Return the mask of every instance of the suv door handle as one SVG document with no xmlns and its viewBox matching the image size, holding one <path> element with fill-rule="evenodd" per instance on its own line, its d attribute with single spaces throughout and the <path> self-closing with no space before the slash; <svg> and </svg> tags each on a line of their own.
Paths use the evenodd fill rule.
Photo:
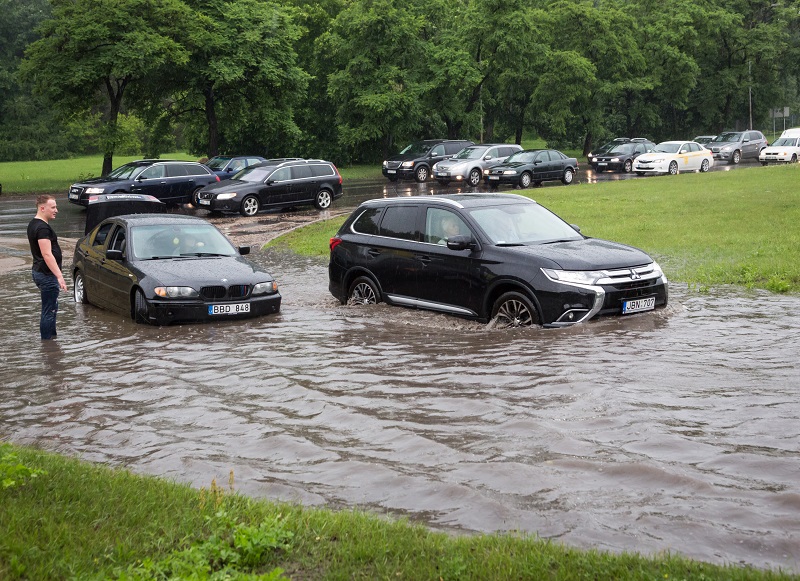
<svg viewBox="0 0 800 581">
<path fill-rule="evenodd" d="M 431 262 L 431 260 L 430 256 L 426 255 L 414 255 L 414 258 L 426 264 Z"/>
<path fill-rule="evenodd" d="M 381 251 L 377 249 L 371 248 L 367 250 L 367 252 L 371 257 L 375 257 L 380 255 L 381 253 Z"/>
</svg>

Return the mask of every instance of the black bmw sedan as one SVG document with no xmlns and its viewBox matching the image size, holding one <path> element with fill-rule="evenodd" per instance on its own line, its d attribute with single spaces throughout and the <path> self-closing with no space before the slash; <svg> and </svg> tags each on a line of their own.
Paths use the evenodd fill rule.
<svg viewBox="0 0 800 581">
<path fill-rule="evenodd" d="M 627 315 L 666 306 L 668 299 L 668 282 L 659 265 L 643 251 L 621 244 L 587 237 L 553 213 L 528 198 L 511 194 L 478 193 L 369 200 L 357 208 L 330 241 L 329 290 L 341 303 L 368 304 L 383 301 L 395 305 L 435 310 L 508 327 L 537 325 L 557 327 L 588 321 L 598 316 Z"/>
<path fill-rule="evenodd" d="M 73 295 L 76 303 L 89 303 L 130 317 L 138 322 L 162 325 L 180 322 L 220 320 L 260 316 L 280 312 L 281 296 L 273 277 L 242 257 L 249 252 L 249 247 L 235 248 L 217 228 L 205 220 L 191 216 L 160 214 L 137 214 L 113 217 L 102 221 L 77 243 L 72 267 L 73 281 Z"/>
<path fill-rule="evenodd" d="M 484 172 L 486 184 L 491 188 L 504 184 L 526 188 L 532 185 L 540 186 L 543 181 L 559 180 L 565 185 L 571 184 L 578 169 L 578 162 L 576 158 L 569 157 L 560 151 L 549 149 L 533 149 L 520 151 L 508 157 L 503 163 L 487 168 Z"/>
</svg>

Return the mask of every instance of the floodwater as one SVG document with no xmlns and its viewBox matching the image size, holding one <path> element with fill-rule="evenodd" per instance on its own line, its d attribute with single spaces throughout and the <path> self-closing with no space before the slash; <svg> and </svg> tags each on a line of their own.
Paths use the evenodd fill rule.
<svg viewBox="0 0 800 581">
<path fill-rule="evenodd" d="M 386 306 L 341 306 L 328 294 L 326 262 L 272 250 L 254 252 L 250 257 L 277 276 L 284 299 L 281 314 L 259 319 L 162 328 L 142 326 L 61 295 L 57 341 L 44 344 L 38 339 L 38 296 L 26 268 L 0 276 L 0 318 L 4 356 L 0 379 L 0 437 L 201 486 L 235 475 L 236 490 L 249 495 L 319 506 L 358 507 L 401 516 L 450 532 L 520 531 L 577 547 L 651 554 L 670 552 L 715 563 L 738 563 L 800 572 L 800 317 L 800 297 L 724 288 L 701 293 L 676 283 L 671 286 L 671 306 L 664 310 L 558 330 L 490 330 L 480 324 L 441 315 Z M 55 228 L 60 233 L 74 231 L 65 199 Z M 0 232 L 16 232 L 15 210 L 3 217 Z"/>
</svg>

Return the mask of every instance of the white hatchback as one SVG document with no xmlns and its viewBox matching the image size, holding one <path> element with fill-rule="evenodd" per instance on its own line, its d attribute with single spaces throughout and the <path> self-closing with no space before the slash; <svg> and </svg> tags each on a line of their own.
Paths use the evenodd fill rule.
<svg viewBox="0 0 800 581">
<path fill-rule="evenodd" d="M 681 171 L 690 171 L 707 172 L 714 164 L 713 153 L 694 141 L 667 141 L 658 144 L 651 152 L 641 155 L 635 159 L 633 170 L 637 175 L 654 174 L 659 173 L 675 175 Z"/>
<path fill-rule="evenodd" d="M 800 157 L 800 131 L 796 130 L 786 130 L 783 135 L 769 146 L 761 150 L 759 157 L 761 164 L 766 166 L 770 163 L 796 163 Z M 798 132 L 798 134 L 786 136 L 792 131 Z"/>
</svg>

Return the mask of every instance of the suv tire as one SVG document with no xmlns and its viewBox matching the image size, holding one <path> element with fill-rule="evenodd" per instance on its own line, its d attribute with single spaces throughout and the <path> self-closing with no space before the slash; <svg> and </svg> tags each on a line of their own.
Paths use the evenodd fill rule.
<svg viewBox="0 0 800 581">
<path fill-rule="evenodd" d="M 376 304 L 380 302 L 380 293 L 375 283 L 368 276 L 360 276 L 353 281 L 350 286 L 348 291 L 347 304 L 352 305 L 359 305 Z"/>
<path fill-rule="evenodd" d="M 475 187 L 479 185 L 482 179 L 482 171 L 478 168 L 473 168 L 469 173 L 467 181 L 470 186 Z"/>
<path fill-rule="evenodd" d="M 428 167 L 424 165 L 420 165 L 415 172 L 415 180 L 420 183 L 427 181 L 429 175 L 429 171 Z"/>
<path fill-rule="evenodd" d="M 316 195 L 314 201 L 314 206 L 319 210 L 324 210 L 330 207 L 332 202 L 332 194 L 329 190 L 325 189 L 321 189 Z"/>
<path fill-rule="evenodd" d="M 514 291 L 504 293 L 493 304 L 491 321 L 493 326 L 497 328 L 527 327 L 538 323 L 539 319 L 535 308 L 530 300 L 524 294 Z"/>
<path fill-rule="evenodd" d="M 739 164 L 741 160 L 741 154 L 739 150 L 735 150 L 730 159 L 729 163 L 733 165 Z"/>
</svg>

